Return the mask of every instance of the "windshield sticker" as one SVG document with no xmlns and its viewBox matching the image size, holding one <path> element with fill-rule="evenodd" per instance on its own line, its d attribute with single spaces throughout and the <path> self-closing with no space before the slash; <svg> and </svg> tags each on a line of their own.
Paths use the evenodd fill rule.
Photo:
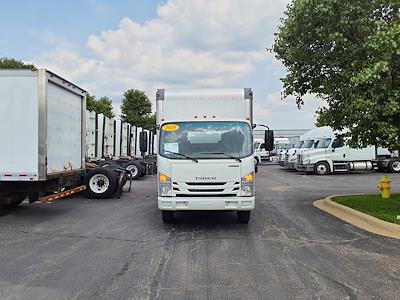
<svg viewBox="0 0 400 300">
<path fill-rule="evenodd" d="M 179 153 L 179 143 L 165 143 L 164 146 L 164 151 L 170 152 Z"/>
<path fill-rule="evenodd" d="M 171 132 L 174 131 L 178 130 L 180 127 L 179 125 L 175 124 L 167 124 L 163 126 L 162 125 L 162 130 L 165 131 Z"/>
</svg>

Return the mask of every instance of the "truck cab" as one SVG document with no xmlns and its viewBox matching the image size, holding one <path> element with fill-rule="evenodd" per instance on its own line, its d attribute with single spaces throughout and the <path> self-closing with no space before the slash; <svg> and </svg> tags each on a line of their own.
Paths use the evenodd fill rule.
<svg viewBox="0 0 400 300">
<path fill-rule="evenodd" d="M 334 136 L 328 136 L 321 139 L 315 149 L 299 154 L 298 153 L 296 169 L 299 171 L 303 171 L 317 174 L 318 175 L 326 175 L 331 173 L 355 171 L 365 171 L 379 169 L 392 172 L 400 172 L 400 162 L 398 158 L 393 156 L 387 149 L 381 148 L 374 149 L 376 148 L 373 146 L 369 146 L 359 149 L 350 147 L 343 138 Z"/>
<path fill-rule="evenodd" d="M 270 156 L 270 152 L 265 149 L 265 143 L 263 139 L 255 139 L 254 142 L 254 155 L 256 164 L 257 164 L 264 161 L 268 161 Z"/>
<path fill-rule="evenodd" d="M 252 124 L 252 90 L 248 89 L 234 90 L 184 90 L 180 91 L 158 90 L 156 95 L 157 111 L 157 125 L 159 133 L 159 147 L 157 156 L 158 176 L 158 207 L 161 211 L 164 223 L 172 222 L 175 211 L 213 210 L 237 211 L 238 219 L 240 223 L 247 223 L 250 218 L 250 213 L 255 207 L 255 172 Z"/>
<path fill-rule="evenodd" d="M 286 156 L 285 162 L 284 164 L 285 168 L 292 170 L 296 170 L 297 159 L 298 155 L 309 151 L 315 149 L 318 145 L 320 140 L 325 137 L 329 137 L 333 136 L 333 132 L 331 128 L 327 126 L 322 126 L 324 127 L 319 127 L 311 130 L 307 132 L 300 138 L 298 147 L 289 152 Z"/>
</svg>

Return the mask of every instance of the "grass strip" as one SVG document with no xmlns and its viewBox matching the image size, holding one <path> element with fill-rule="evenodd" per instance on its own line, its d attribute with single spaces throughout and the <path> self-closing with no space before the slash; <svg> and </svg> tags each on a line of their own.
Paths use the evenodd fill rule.
<svg viewBox="0 0 400 300">
<path fill-rule="evenodd" d="M 332 200 L 338 203 L 349 207 L 359 211 L 375 217 L 379 219 L 400 225 L 400 219 L 397 219 L 397 216 L 400 216 L 400 194 L 392 194 L 391 199 L 383 200 L 380 195 L 364 195 L 346 196 L 334 197 Z"/>
</svg>

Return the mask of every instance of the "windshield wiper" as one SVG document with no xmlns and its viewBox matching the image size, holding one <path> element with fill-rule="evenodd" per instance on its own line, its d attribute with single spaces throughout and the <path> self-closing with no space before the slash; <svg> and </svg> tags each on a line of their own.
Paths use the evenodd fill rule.
<svg viewBox="0 0 400 300">
<path fill-rule="evenodd" d="M 197 163 L 198 163 L 198 160 L 194 158 L 188 156 L 184 154 L 170 151 L 166 150 L 163 150 L 164 154 L 166 152 L 172 154 L 178 155 L 184 157 L 193 161 Z"/>
<path fill-rule="evenodd" d="M 203 152 L 205 153 L 201 153 L 199 154 L 204 154 L 208 155 L 206 154 L 220 155 L 224 155 L 232 159 L 234 159 L 239 162 L 241 162 L 243 161 L 239 158 L 231 155 L 227 153 L 221 152 Z"/>
</svg>

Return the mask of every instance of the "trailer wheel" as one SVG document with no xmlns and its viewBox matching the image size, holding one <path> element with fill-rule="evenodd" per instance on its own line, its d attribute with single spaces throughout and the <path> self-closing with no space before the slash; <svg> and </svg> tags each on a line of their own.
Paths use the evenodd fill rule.
<svg viewBox="0 0 400 300">
<path fill-rule="evenodd" d="M 93 198 L 102 199 L 109 198 L 116 188 L 117 182 L 117 178 L 116 174 L 112 171 L 106 168 L 96 168 L 89 171 L 85 176 L 85 183 L 87 192 L 89 197 Z"/>
<path fill-rule="evenodd" d="M 237 211 L 238 221 L 239 223 L 246 224 L 249 222 L 250 218 L 251 211 Z"/>
<path fill-rule="evenodd" d="M 128 177 L 133 177 L 130 179 L 135 180 L 143 175 L 143 167 L 140 162 L 136 161 L 130 161 L 124 165 L 124 168 L 132 173 L 130 174 L 132 175 L 128 175 Z"/>
<path fill-rule="evenodd" d="M 97 164 L 98 167 L 105 167 L 117 165 L 116 163 L 112 161 L 106 160 L 107 161 L 102 161 Z"/>
<path fill-rule="evenodd" d="M 174 211 L 172 211 L 162 210 L 162 219 L 164 223 L 172 223 L 173 221 Z"/>
<path fill-rule="evenodd" d="M 16 207 L 24 201 L 27 195 L 27 193 L 23 192 L 12 192 L 14 193 L 5 194 L 5 193 L 0 196 L 0 200 L 2 205 L 3 205 L 3 208 L 12 208 Z"/>
<path fill-rule="evenodd" d="M 328 163 L 324 162 L 319 162 L 315 165 L 314 172 L 317 175 L 326 175 L 330 173 L 330 168 Z"/>
<path fill-rule="evenodd" d="M 399 173 L 400 171 L 400 160 L 398 159 L 394 159 L 389 162 L 388 167 L 389 172 L 394 173 Z"/>
</svg>

